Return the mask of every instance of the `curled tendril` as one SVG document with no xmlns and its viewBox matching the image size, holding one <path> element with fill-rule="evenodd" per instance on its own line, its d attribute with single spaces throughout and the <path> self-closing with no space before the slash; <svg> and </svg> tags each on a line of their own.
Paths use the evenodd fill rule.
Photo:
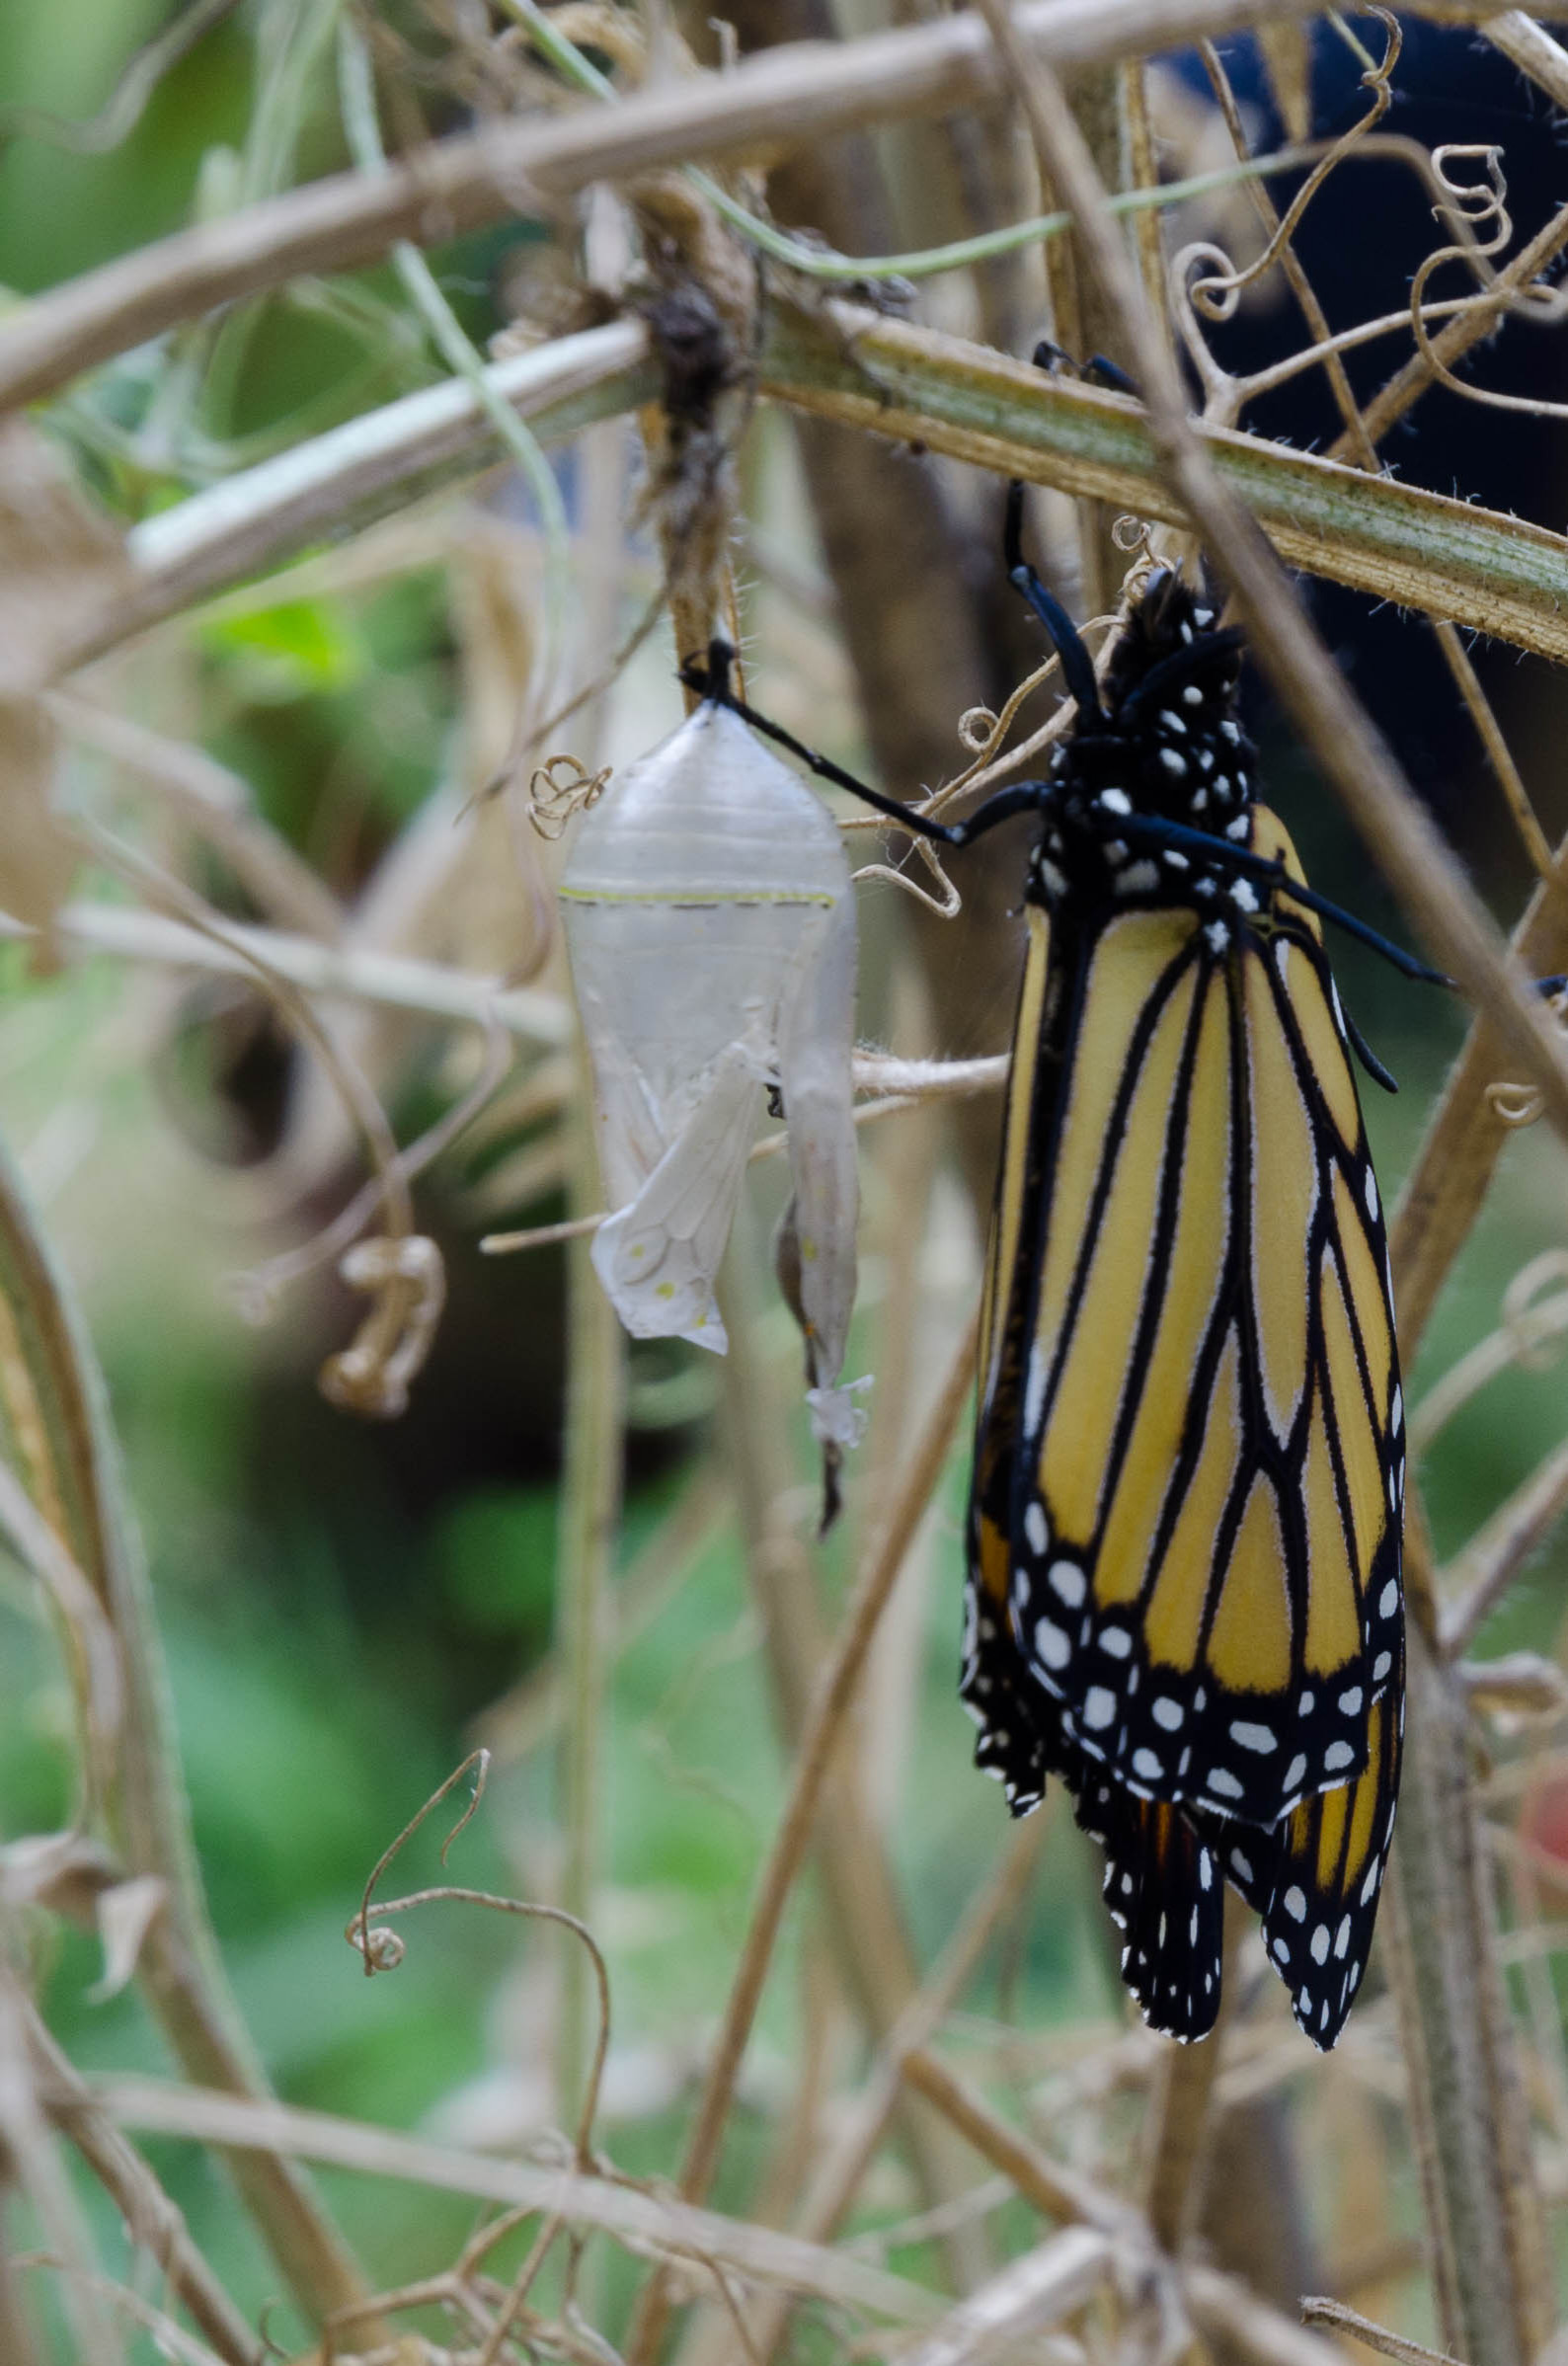
<svg viewBox="0 0 1568 2366">
<path fill-rule="evenodd" d="M 878 880 L 896 887 L 942 918 L 955 918 L 962 907 L 961 896 L 942 866 L 936 848 L 925 838 L 913 838 L 913 851 L 925 865 L 935 883 L 935 894 L 907 872 L 889 864 L 875 863 L 863 866 L 850 874 L 853 885 Z M 841 828 L 856 826 L 840 824 Z"/>
<path fill-rule="evenodd" d="M 407 1949 L 399 1934 L 371 1924 L 436 1902 L 476 1904 L 494 1912 L 555 1924 L 571 1932 L 586 1949 L 593 1971 L 598 2003 L 598 2033 L 574 2141 L 577 2166 L 586 2174 L 592 2170 L 591 2137 L 610 2038 L 611 2005 L 607 1967 L 595 1938 L 579 1919 L 560 1908 L 454 1885 L 439 1885 L 381 1903 L 372 1903 L 380 1878 L 428 1817 L 472 1773 L 474 1784 L 469 1802 L 443 1843 L 439 1858 L 443 1867 L 449 1851 L 477 1811 L 484 1793 L 491 1758 L 488 1749 L 471 1752 L 426 1801 L 380 1856 L 367 1879 L 358 1908 L 345 1929 L 345 1938 L 361 1954 L 367 1978 L 400 1965 Z"/>
<path fill-rule="evenodd" d="M 1380 8 L 1371 10 L 1384 29 L 1383 57 L 1364 73 L 1361 86 L 1371 92 L 1371 104 L 1361 119 L 1338 138 L 1317 163 L 1286 208 L 1263 251 L 1242 271 L 1224 256 L 1221 269 L 1209 277 L 1191 281 L 1190 302 L 1210 321 L 1226 321 L 1232 316 L 1242 290 L 1270 271 L 1294 236 L 1308 205 L 1339 163 L 1370 133 L 1387 112 L 1392 98 L 1390 79 L 1402 49 L 1402 32 L 1395 18 Z"/>
<path fill-rule="evenodd" d="M 1427 285 L 1438 271 L 1450 262 L 1469 263 L 1482 282 L 1482 291 L 1471 301 L 1529 316 L 1542 326 L 1560 322 L 1568 303 L 1565 293 L 1535 280 L 1520 288 L 1505 288 L 1487 266 L 1514 237 L 1501 151 L 1491 146 L 1452 143 L 1434 150 L 1432 164 L 1444 197 L 1437 211 L 1464 234 L 1459 243 L 1441 248 L 1424 260 L 1411 284 L 1410 321 L 1418 349 L 1435 377 L 1449 389 L 1477 405 L 1544 418 L 1568 418 L 1568 405 L 1477 387 L 1457 377 L 1438 355 L 1428 332 L 1424 296 Z M 1504 1124 L 1529 1124 L 1539 1113 L 1538 1106 L 1526 1116 L 1508 1115 L 1509 1109 L 1528 1105 L 1530 1098 L 1522 1087 L 1515 1102 L 1505 1086 L 1492 1104 Z M 1450 169 L 1450 160 L 1483 161 L 1485 182 L 1455 180 Z"/>
<path fill-rule="evenodd" d="M 999 719 L 995 712 L 983 705 L 978 705 L 965 711 L 959 720 L 958 735 L 963 745 L 975 755 L 987 755 L 995 742 L 999 727 Z"/>
<path fill-rule="evenodd" d="M 1508 1080 L 1495 1080 L 1484 1087 L 1485 1099 L 1500 1124 L 1511 1130 L 1522 1130 L 1536 1123 L 1544 1111 L 1544 1098 L 1534 1086 Z M 1561 1024 L 1568 1024 L 1568 988 L 1564 988 L 1546 998 L 1546 1005 Z"/>
<path fill-rule="evenodd" d="M 1151 522 L 1130 513 L 1122 513 L 1114 520 L 1111 530 L 1111 538 L 1116 548 L 1124 554 L 1135 557 L 1146 557 L 1151 555 L 1151 537 L 1153 530 Z"/>
<path fill-rule="evenodd" d="M 528 820 L 538 836 L 552 842 L 560 839 L 574 815 L 590 809 L 598 802 L 612 774 L 608 765 L 591 774 L 575 754 L 557 753 L 531 771 L 527 803 Z"/>
</svg>

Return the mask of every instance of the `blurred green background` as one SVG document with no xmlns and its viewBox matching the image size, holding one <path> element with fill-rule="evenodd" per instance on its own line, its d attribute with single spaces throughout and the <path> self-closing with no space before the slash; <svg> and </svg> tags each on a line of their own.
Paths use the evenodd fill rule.
<svg viewBox="0 0 1568 2366">
<path fill-rule="evenodd" d="M 203 1871 L 233 1983 L 273 2077 L 288 2098 L 353 2116 L 514 2139 L 550 2115 L 547 2068 L 560 1937 L 454 1905 L 410 1923 L 403 1968 L 371 1984 L 343 1934 L 379 1851 L 470 1746 L 483 1713 L 531 1678 L 532 1748 L 501 1769 L 449 1870 L 459 1882 L 547 1896 L 560 1853 L 549 1691 L 561 1420 L 562 1257 L 482 1263 L 465 1194 L 499 1150 L 447 1159 L 420 1189 L 422 1220 L 447 1252 L 452 1300 L 437 1351 L 403 1423 L 366 1429 L 322 1402 L 311 1375 L 353 1318 L 346 1297 L 314 1286 L 290 1295 L 274 1329 L 245 1327 L 224 1280 L 280 1242 L 249 1226 L 229 1182 L 275 1138 L 288 1076 L 283 1047 L 265 1030 L 234 1046 L 199 993 L 155 1025 L 109 963 L 36 980 L 10 950 L 0 1004 L 0 1127 L 26 1166 L 90 1311 L 153 1575 Z M 721 1507 L 685 1579 L 616 1656 L 604 1731 L 605 1888 L 598 1928 L 615 1983 L 615 2048 L 601 2135 L 624 2168 L 649 2174 L 674 2162 L 694 2062 L 724 1999 L 784 1763 L 732 1517 Z M 271 11 L 292 41 L 258 45 L 259 11 L 240 7 L 165 77 L 136 126 L 107 155 L 74 154 L 12 111 L 91 115 L 134 46 L 169 19 L 161 0 L 73 0 L 0 13 L 0 284 L 26 295 L 221 205 L 344 162 L 329 74 L 333 10 L 311 0 Z M 182 727 L 252 783 L 262 812 L 349 899 L 442 776 L 462 696 L 451 608 L 434 565 L 353 592 L 253 603 L 196 626 L 179 663 Z M 440 373 L 386 271 L 270 300 L 113 365 L 46 419 L 108 504 L 128 521 L 275 447 Z M 971 1730 L 955 1699 L 963 1456 L 949 1471 L 923 1617 L 919 1716 L 890 1836 L 922 1962 L 938 1949 L 1005 1832 L 1001 1794 L 970 1773 Z M 1000 1992 L 989 1974 L 971 2003 L 1041 2030 L 1118 2008 L 1090 1854 L 1059 1815 Z M 69 1802 L 68 1702 L 27 1586 L 0 1571 L 0 1830 L 7 1839 L 55 1827 Z M 1523 1133 L 1424 1345 L 1410 1401 L 1497 1320 L 1502 1290 L 1525 1262 L 1562 1240 L 1562 1154 L 1541 1133 Z M 1512 1372 L 1453 1421 L 1423 1478 L 1440 1550 L 1448 1553 L 1561 1436 L 1561 1378 Z M 643 1565 L 708 1453 L 716 1375 L 694 1352 L 636 1351 L 621 1572 Z M 1348 946 L 1339 964 L 1346 1001 L 1404 1086 L 1397 1102 L 1368 1088 L 1368 1117 L 1389 1204 L 1462 1025 L 1458 1010 Z M 51 2024 L 86 2069 L 168 2067 L 132 1993 L 97 2003 L 97 1944 L 39 1926 Z M 453 2198 L 329 2175 L 334 2204 L 376 2275 L 392 2280 L 445 2264 L 473 2220 Z M 741 2199 L 798 2051 L 802 1898 L 769 1998 L 720 2203 Z M 253 2310 L 277 2288 L 211 2164 L 187 2146 L 149 2148 L 217 2269 Z M 1383 925 L 1391 920 L 1336 816 L 1280 741 L 1264 766 L 1317 884 Z M 436 271 L 476 339 L 501 325 L 498 286 L 526 227 L 437 254 Z M 1517 1588 L 1483 1647 L 1556 1646 L 1564 1556 L 1555 1546 Z M 410 1031 L 392 1114 L 405 1140 L 449 1098 L 440 1036 Z M 558 1191 L 489 1211 L 487 1222 L 548 1222 L 565 1209 Z M 433 1826 L 397 1868 L 401 1887 L 436 1878 Z M 787 1375 L 796 1349 L 775 1308 L 762 1351 Z M 875 1362 L 875 1257 L 864 1337 L 847 1369 Z M 829 1604 L 845 1579 L 843 1540 L 824 1559 Z M 191 1172 L 209 1155 L 213 1198 L 203 1217 Z M 205 891 L 241 909 L 219 867 Z"/>
</svg>

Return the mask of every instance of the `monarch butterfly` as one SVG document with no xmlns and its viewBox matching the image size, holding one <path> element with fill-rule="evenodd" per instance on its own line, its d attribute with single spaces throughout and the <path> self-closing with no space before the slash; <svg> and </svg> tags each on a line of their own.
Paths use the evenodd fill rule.
<svg viewBox="0 0 1568 2366">
<path fill-rule="evenodd" d="M 1101 690 L 1084 643 L 1021 554 L 1021 487 L 1013 487 L 1006 533 L 1009 575 L 1055 642 L 1077 712 L 1044 778 L 1002 788 L 965 822 L 943 827 L 871 791 L 743 705 L 747 719 L 902 826 L 957 847 L 1024 810 L 1041 821 L 1023 892 L 1028 929 L 983 1298 L 961 1695 L 980 1728 L 975 1757 L 1024 1815 L 1057 1774 L 1105 1853 L 1104 1897 L 1124 1935 L 1123 1978 L 1152 2026 L 1184 2040 L 1207 2034 L 1219 2007 L 1223 1884 L 1254 1907 L 1300 2027 L 1322 2049 L 1334 2044 L 1364 1973 L 1393 1823 L 1403 1720 L 1402 1527 L 1405 1438 L 1386 1237 L 1350 1054 L 1391 1084 L 1343 1012 L 1323 944 L 1324 915 L 1372 941 L 1413 976 L 1438 977 L 1310 891 L 1283 824 L 1253 796 L 1253 750 L 1235 713 L 1241 641 L 1172 570 L 1156 571 L 1133 606 Z M 687 681 L 730 704 L 727 648 L 718 643 Z"/>
</svg>

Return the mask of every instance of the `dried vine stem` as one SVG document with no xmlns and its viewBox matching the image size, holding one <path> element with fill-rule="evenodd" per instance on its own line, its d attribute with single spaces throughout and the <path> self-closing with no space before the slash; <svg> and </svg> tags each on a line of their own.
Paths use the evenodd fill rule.
<svg viewBox="0 0 1568 2366">
<path fill-rule="evenodd" d="M 843 304 L 828 304 L 815 320 L 778 303 L 765 314 L 760 388 L 770 398 L 899 442 L 916 440 L 950 456 L 1180 524 L 1186 513 L 1162 483 L 1155 449 L 1138 407 L 1112 393 L 1042 374 L 983 348 Z M 1261 521 L 1282 557 L 1313 573 L 1553 659 L 1568 659 L 1568 540 L 1545 529 L 1232 430 L 1204 430 L 1220 477 Z M 470 388 L 453 383 L 412 395 L 190 499 L 133 529 L 127 546 L 139 583 L 80 620 L 55 660 L 66 670 L 321 536 L 387 513 L 433 481 L 476 470 L 499 450 Z M 656 391 L 642 325 L 617 322 L 491 366 L 491 376 L 545 443 L 561 442 L 594 420 L 633 409 Z M 1371 406 L 1369 434 L 1385 433 Z"/>
<path fill-rule="evenodd" d="M 1516 1575 L 1568 1511 L 1568 1443 L 1548 1454 L 1525 1481 L 1482 1524 L 1445 1573 L 1448 1604 L 1440 1627 L 1444 1654 L 1452 1660 L 1464 1652 Z"/>
<path fill-rule="evenodd" d="M 682 2200 L 693 2201 L 705 2194 L 715 2169 L 737 2079 L 780 1930 L 785 1906 L 804 1861 L 834 1748 L 878 1624 L 942 1467 L 973 1378 L 979 1317 L 967 1323 L 939 1394 L 911 1455 L 908 1467 L 845 1612 L 842 1627 L 809 1712 L 794 1762 L 790 1795 L 761 1875 L 745 1944 L 702 2091 L 678 2185 Z M 669 2305 L 666 2281 L 661 2273 L 644 2289 L 627 2338 L 626 2355 L 634 2363 L 655 2356 Z"/>
</svg>

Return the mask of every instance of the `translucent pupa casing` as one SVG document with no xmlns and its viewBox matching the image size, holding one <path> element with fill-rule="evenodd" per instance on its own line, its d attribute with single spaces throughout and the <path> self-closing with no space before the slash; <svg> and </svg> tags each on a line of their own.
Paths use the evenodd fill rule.
<svg viewBox="0 0 1568 2366">
<path fill-rule="evenodd" d="M 855 952 L 854 895 L 838 830 L 819 799 L 727 708 L 706 703 L 616 780 L 582 821 L 560 891 L 574 982 L 593 1072 L 601 1171 L 612 1214 L 594 1236 L 593 1264 L 626 1328 L 636 1337 L 680 1336 L 722 1354 L 729 1343 L 712 1293 L 768 1086 L 778 1086 L 786 1113 L 802 1272 L 800 1293 L 820 1387 L 838 1377 L 854 1294 L 858 1194 L 851 1099 Z"/>
</svg>

